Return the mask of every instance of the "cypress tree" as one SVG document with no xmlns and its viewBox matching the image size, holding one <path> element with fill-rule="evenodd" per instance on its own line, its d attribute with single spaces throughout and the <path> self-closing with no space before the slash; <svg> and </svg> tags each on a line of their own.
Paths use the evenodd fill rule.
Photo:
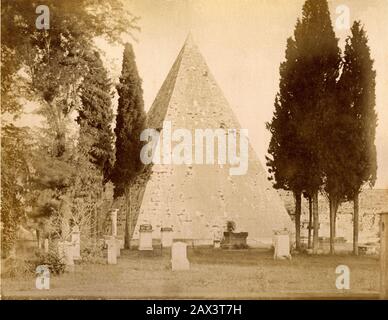
<svg viewBox="0 0 388 320">
<path fill-rule="evenodd" d="M 105 183 L 108 180 L 114 161 L 113 140 L 114 138 L 111 126 L 113 119 L 113 112 L 111 98 L 111 84 L 98 52 L 88 54 L 85 58 L 88 66 L 88 72 L 85 76 L 81 88 L 81 101 L 82 103 L 77 120 L 80 126 L 80 135 L 88 135 L 92 140 L 89 153 L 91 157 L 91 160 L 103 175 Z"/>
<path fill-rule="evenodd" d="M 297 135 L 297 124 L 292 116 L 292 110 L 295 109 L 295 102 L 292 95 L 297 86 L 295 74 L 296 72 L 295 64 L 297 60 L 297 54 L 295 42 L 291 37 L 287 40 L 286 61 L 281 64 L 280 69 L 280 76 L 279 93 L 276 97 L 275 102 L 275 111 L 271 122 L 267 124 L 267 128 L 272 134 L 268 150 L 269 157 L 266 157 L 270 175 L 270 180 L 274 180 L 274 187 L 277 189 L 283 189 L 292 191 L 295 199 L 295 219 L 296 241 L 296 249 L 300 250 L 300 228 L 301 206 L 301 196 L 304 189 L 306 176 L 302 161 L 304 149 Z"/>
<path fill-rule="evenodd" d="M 315 253 L 318 247 L 318 229 L 319 225 L 318 210 L 318 193 L 323 185 L 324 176 L 322 152 L 326 127 L 325 122 L 330 105 L 335 98 L 336 82 L 338 77 L 341 60 L 340 51 L 338 47 L 338 40 L 335 36 L 331 22 L 327 0 L 307 0 L 303 6 L 302 19 L 297 21 L 294 33 L 294 39 L 289 39 L 286 55 L 286 61 L 281 67 L 280 93 L 276 103 L 281 105 L 278 109 L 277 113 L 285 113 L 282 117 L 275 113 L 273 121 L 273 140 L 270 144 L 269 152 L 272 156 L 274 162 L 269 164 L 272 171 L 278 171 L 278 174 L 273 174 L 274 179 L 279 181 L 279 186 L 285 186 L 294 192 L 296 200 L 296 223 L 300 223 L 298 216 L 300 216 L 300 199 L 303 192 L 312 198 L 312 206 L 314 226 L 313 245 Z M 274 137 L 275 132 L 284 137 Z M 296 225 L 297 238 L 300 227 Z"/>
<path fill-rule="evenodd" d="M 140 139 L 140 133 L 144 130 L 146 117 L 144 109 L 143 94 L 141 84 L 142 82 L 138 72 L 135 60 L 135 55 L 132 46 L 126 43 L 124 51 L 120 81 L 117 87 L 119 97 L 115 131 L 116 137 L 116 160 L 111 178 L 114 185 L 114 198 L 116 199 L 121 196 L 125 195 L 128 204 L 130 197 L 130 188 L 138 174 L 143 170 L 144 166 L 140 159 L 140 151 L 143 145 Z M 130 226 L 131 220 L 130 206 L 128 206 L 126 214 L 126 222 L 125 245 L 129 248 L 130 234 Z"/>
<path fill-rule="evenodd" d="M 373 187 L 376 180 L 377 165 L 375 139 L 377 123 L 375 87 L 376 72 L 373 68 L 373 61 L 370 54 L 370 50 L 366 33 L 360 22 L 356 20 L 351 29 L 351 35 L 347 40 L 345 48 L 343 72 L 339 81 L 340 99 L 342 106 L 347 110 L 351 131 L 348 147 L 347 170 L 347 182 L 349 186 L 348 199 L 353 200 L 354 204 L 354 211 L 353 222 L 354 224 L 353 247 L 354 254 L 358 254 L 358 234 L 359 194 L 366 183 Z"/>
<path fill-rule="evenodd" d="M 330 111 L 330 107 L 336 99 L 336 87 L 341 61 L 340 50 L 338 46 L 338 40 L 335 36 L 331 21 L 327 0 L 307 0 L 304 5 L 302 18 L 301 22 L 297 24 L 294 35 L 298 53 L 297 70 L 298 86 L 294 93 L 297 104 L 296 116 L 298 125 L 298 136 L 306 148 L 303 161 L 309 176 L 306 185 L 306 191 L 313 197 L 313 215 L 314 225 L 313 246 L 315 253 L 318 246 L 318 193 L 323 184 L 324 172 L 324 164 L 326 160 L 322 151 L 324 149 L 327 132 L 327 127 Z"/>
</svg>

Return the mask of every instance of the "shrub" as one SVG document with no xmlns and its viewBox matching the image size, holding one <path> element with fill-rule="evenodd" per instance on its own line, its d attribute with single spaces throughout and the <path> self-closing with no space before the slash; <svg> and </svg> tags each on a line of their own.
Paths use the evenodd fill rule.
<svg viewBox="0 0 388 320">
<path fill-rule="evenodd" d="M 37 258 L 34 262 L 34 271 L 38 265 L 47 265 L 50 271 L 50 274 L 55 275 L 59 275 L 64 273 L 65 271 L 66 266 L 61 256 L 55 251 L 51 251 L 47 253 L 40 253 L 42 252 L 37 253 Z"/>
<path fill-rule="evenodd" d="M 30 261 L 26 261 L 19 258 L 9 258 L 5 260 L 4 261 L 2 265 L 2 270 L 1 277 L 4 278 L 25 278 L 32 277 L 34 273 L 34 266 Z"/>
<path fill-rule="evenodd" d="M 103 249 L 103 245 L 101 244 L 96 244 L 85 247 L 81 251 L 81 262 L 84 263 L 101 264 L 105 264 L 104 254 Z"/>
</svg>

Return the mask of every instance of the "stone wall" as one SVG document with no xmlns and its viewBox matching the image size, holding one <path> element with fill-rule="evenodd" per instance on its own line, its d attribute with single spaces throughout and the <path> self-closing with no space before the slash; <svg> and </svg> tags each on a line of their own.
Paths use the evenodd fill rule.
<svg viewBox="0 0 388 320">
<path fill-rule="evenodd" d="M 360 196 L 360 232 L 359 237 L 360 243 L 375 242 L 378 240 L 379 228 L 379 221 L 380 217 L 379 213 L 384 212 L 388 212 L 388 189 L 369 189 L 362 192 Z M 353 203 L 349 202 L 344 202 L 339 208 L 337 216 L 337 237 L 344 237 L 347 242 L 352 242 L 353 226 Z M 330 232 L 329 225 L 329 204 L 327 199 L 324 195 L 319 195 L 319 205 L 320 237 L 329 237 Z M 287 210 L 292 218 L 294 216 L 295 204 L 292 192 L 280 190 L 278 192 L 283 200 Z M 308 213 L 308 200 L 302 199 L 302 235 L 307 237 Z"/>
</svg>

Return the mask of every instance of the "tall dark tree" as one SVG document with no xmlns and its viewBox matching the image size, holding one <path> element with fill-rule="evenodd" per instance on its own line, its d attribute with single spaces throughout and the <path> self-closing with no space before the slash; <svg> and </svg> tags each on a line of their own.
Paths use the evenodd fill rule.
<svg viewBox="0 0 388 320">
<path fill-rule="evenodd" d="M 116 160 L 111 179 L 114 184 L 114 195 L 115 199 L 124 195 L 128 203 L 130 196 L 130 189 L 137 175 L 141 172 L 144 167 L 140 158 L 140 152 L 143 144 L 140 140 L 140 133 L 144 130 L 146 115 L 144 110 L 143 93 L 141 85 L 142 82 L 138 72 L 135 60 L 135 55 L 131 44 L 126 44 L 124 50 L 122 66 L 122 72 L 120 78 L 120 82 L 117 86 L 117 90 L 119 95 L 115 132 L 116 136 Z M 126 221 L 125 244 L 129 248 L 131 217 L 130 206 L 128 206 L 126 214 Z"/>
<path fill-rule="evenodd" d="M 88 70 L 81 86 L 81 105 L 78 111 L 79 115 L 77 121 L 80 126 L 80 134 L 88 134 L 95 141 L 91 144 L 90 151 L 91 160 L 104 176 L 104 182 L 108 180 L 114 161 L 113 141 L 114 137 L 113 132 L 111 127 L 113 119 L 113 114 L 111 97 L 111 84 L 98 52 L 90 53 L 85 58 Z"/>
<path fill-rule="evenodd" d="M 28 194 L 28 181 L 31 175 L 28 160 L 31 150 L 31 142 L 29 138 L 29 134 L 27 128 L 18 128 L 12 125 L 8 125 L 2 128 L 1 147 L 2 151 L 1 162 L 1 199 L 2 203 L 1 210 L 1 252 L 2 258 L 8 257 L 14 247 L 16 238 L 16 233 L 20 223 L 26 217 L 26 213 L 24 209 L 26 197 Z"/>
<path fill-rule="evenodd" d="M 351 148 L 355 127 L 346 105 L 341 104 L 338 95 L 341 93 L 337 92 L 337 96 L 329 106 L 327 110 L 325 119 L 326 127 L 326 132 L 322 149 L 323 165 L 325 177 L 324 190 L 329 200 L 330 222 L 330 253 L 334 255 L 335 249 L 336 225 L 336 218 L 338 209 L 341 203 L 346 200 L 348 195 L 351 190 L 351 186 L 348 181 L 349 177 L 349 160 L 353 157 Z"/>
<path fill-rule="evenodd" d="M 295 105 L 296 102 L 292 96 L 297 87 L 297 79 L 296 74 L 297 70 L 295 67 L 298 55 L 296 48 L 295 41 L 290 37 L 287 42 L 286 57 L 286 61 L 281 64 L 280 69 L 280 76 L 279 93 L 276 97 L 275 102 L 275 111 L 271 122 L 267 124 L 267 129 L 272 133 L 270 144 L 268 149 L 269 157 L 266 157 L 269 170 L 271 176 L 270 180 L 274 180 L 274 187 L 277 189 L 283 189 L 292 191 L 295 199 L 295 219 L 296 241 L 296 249 L 300 250 L 300 228 L 301 206 L 301 196 L 306 184 L 305 168 L 303 162 L 303 156 L 304 148 L 297 136 L 297 124 L 293 115 L 293 111 L 297 109 Z"/>
<path fill-rule="evenodd" d="M 365 184 L 374 185 L 376 180 L 377 165 L 375 139 L 377 123 L 377 115 L 375 109 L 376 100 L 375 93 L 375 83 L 376 73 L 373 67 L 373 62 L 368 44 L 368 39 L 365 31 L 360 22 L 356 20 L 351 29 L 351 35 L 347 40 L 344 55 L 344 62 L 343 71 L 339 82 L 340 98 L 342 107 L 346 109 L 350 123 L 352 128 L 351 141 L 348 145 L 347 174 L 347 182 L 349 185 L 349 191 L 348 198 L 354 202 L 354 235 L 353 239 L 354 253 L 358 255 L 358 230 L 359 208 L 359 194 Z"/>
<path fill-rule="evenodd" d="M 298 74 L 299 84 L 294 96 L 298 103 L 298 111 L 301 115 L 298 132 L 300 138 L 307 149 L 305 162 L 310 177 L 307 192 L 313 196 L 313 213 L 314 227 L 313 246 L 316 252 L 318 244 L 318 193 L 323 183 L 325 158 L 322 152 L 324 147 L 331 106 L 336 100 L 336 84 L 339 73 L 341 58 L 337 40 L 332 25 L 327 0 L 307 0 L 304 5 L 301 23 L 296 24 L 295 39 L 299 53 L 298 64 L 300 70 Z"/>
<path fill-rule="evenodd" d="M 296 195 L 297 212 L 299 209 L 300 196 L 303 191 L 312 198 L 312 206 L 314 227 L 313 244 L 314 253 L 318 247 L 318 230 L 319 226 L 318 207 L 318 194 L 323 184 L 322 150 L 323 138 L 325 134 L 325 124 L 326 110 L 333 100 L 341 60 L 338 40 L 335 36 L 331 22 L 327 0 L 307 0 L 303 7 L 302 19 L 297 22 L 294 33 L 294 39 L 289 39 L 286 56 L 286 62 L 281 67 L 280 96 L 277 103 L 281 105 L 279 112 L 285 113 L 281 118 L 276 113 L 274 120 L 277 116 L 282 119 L 274 130 L 269 152 L 275 162 L 269 163 L 271 170 L 279 173 L 273 177 L 282 185 L 287 185 Z M 297 213 L 296 217 L 301 213 Z"/>
</svg>

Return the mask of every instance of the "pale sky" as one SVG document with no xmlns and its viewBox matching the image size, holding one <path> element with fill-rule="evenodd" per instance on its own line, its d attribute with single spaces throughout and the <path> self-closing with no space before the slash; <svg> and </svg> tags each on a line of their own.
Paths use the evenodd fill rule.
<svg viewBox="0 0 388 320">
<path fill-rule="evenodd" d="M 139 23 L 142 30 L 136 36 L 139 40 L 134 45 L 138 68 L 143 81 L 143 86 L 146 109 L 150 107 L 167 74 L 180 50 L 189 31 L 192 35 L 223 92 L 240 121 L 242 127 L 248 129 L 251 144 L 257 153 L 263 165 L 270 137 L 265 128 L 265 122 L 270 120 L 274 109 L 273 105 L 279 82 L 279 65 L 284 59 L 286 40 L 293 32 L 297 17 L 301 15 L 303 0 L 123 0 L 134 15 L 142 17 Z M 349 8 L 351 21 L 360 19 L 365 26 L 369 39 L 369 43 L 377 72 L 376 89 L 379 124 L 377 130 L 376 140 L 378 156 L 378 179 L 376 188 L 388 188 L 388 48 L 387 40 L 388 0 L 329 0 L 333 24 L 335 24 L 337 6 L 346 4 Z M 110 52 L 110 56 L 115 58 L 115 75 L 119 74 L 122 48 Z M 336 35 L 341 39 L 340 46 L 343 51 L 344 39 L 351 30 L 336 30 Z"/>
</svg>

